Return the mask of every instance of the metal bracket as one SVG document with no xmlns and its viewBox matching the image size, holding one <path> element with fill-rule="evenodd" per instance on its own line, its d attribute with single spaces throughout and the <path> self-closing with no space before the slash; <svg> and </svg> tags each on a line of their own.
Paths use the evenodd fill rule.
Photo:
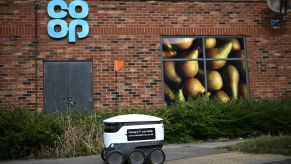
<svg viewBox="0 0 291 164">
<path fill-rule="evenodd" d="M 35 0 L 34 3 L 35 8 L 38 9 L 39 9 L 40 5 L 40 1 L 39 0 Z"/>
</svg>

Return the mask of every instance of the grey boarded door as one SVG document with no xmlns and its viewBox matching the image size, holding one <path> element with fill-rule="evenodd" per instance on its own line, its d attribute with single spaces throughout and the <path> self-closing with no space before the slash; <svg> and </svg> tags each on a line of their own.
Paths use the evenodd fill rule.
<svg viewBox="0 0 291 164">
<path fill-rule="evenodd" d="M 45 62 L 44 65 L 44 112 L 61 112 L 63 113 L 69 110 L 74 110 L 82 112 L 87 111 L 92 109 L 92 62 L 80 62 Z"/>
</svg>

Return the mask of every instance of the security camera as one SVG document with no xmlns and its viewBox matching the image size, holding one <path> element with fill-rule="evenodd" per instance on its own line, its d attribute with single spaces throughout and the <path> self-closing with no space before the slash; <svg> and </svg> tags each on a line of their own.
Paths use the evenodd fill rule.
<svg viewBox="0 0 291 164">
<path fill-rule="evenodd" d="M 147 115 L 135 114 L 130 114 L 126 115 L 121 115 L 109 118 L 103 121 L 104 127 L 104 147 L 102 151 L 101 156 L 104 161 L 109 164 L 121 164 L 125 162 L 132 164 L 142 164 L 144 163 L 161 164 L 165 161 L 165 154 L 162 149 L 163 144 L 164 140 L 164 126 L 161 118 L 156 117 Z"/>
</svg>

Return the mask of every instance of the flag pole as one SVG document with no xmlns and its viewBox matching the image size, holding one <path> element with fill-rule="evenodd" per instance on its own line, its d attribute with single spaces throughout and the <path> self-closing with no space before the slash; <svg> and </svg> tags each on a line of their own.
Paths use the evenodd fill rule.
<svg viewBox="0 0 291 164">
<path fill-rule="evenodd" d="M 118 82 L 117 75 L 117 71 L 115 71 L 115 84 L 116 82 L 115 90 L 116 88 L 115 93 L 115 111 L 117 114 L 117 108 L 118 102 L 117 98 L 118 90 Z"/>
<path fill-rule="evenodd" d="M 118 72 L 123 68 L 124 64 L 124 60 L 115 60 L 114 63 L 115 79 L 115 86 L 116 84 L 115 89 L 115 110 L 116 114 L 118 110 L 117 104 L 118 106 L 118 92 L 119 94 L 118 89 Z"/>
</svg>

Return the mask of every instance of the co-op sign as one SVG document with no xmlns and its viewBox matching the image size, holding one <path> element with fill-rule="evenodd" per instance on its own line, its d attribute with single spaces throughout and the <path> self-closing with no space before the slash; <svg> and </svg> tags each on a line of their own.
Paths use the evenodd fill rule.
<svg viewBox="0 0 291 164">
<path fill-rule="evenodd" d="M 48 4 L 47 9 L 48 15 L 52 18 L 48 23 L 47 29 L 49 37 L 55 38 L 57 39 L 66 37 L 68 34 L 68 38 L 69 42 L 76 42 L 76 36 L 79 38 L 84 38 L 88 36 L 89 32 L 89 26 L 88 22 L 84 19 L 88 16 L 89 10 L 89 8 L 87 2 L 82 0 L 75 0 L 71 1 L 68 5 L 64 0 L 51 0 Z M 76 30 L 78 26 L 82 27 L 82 31 L 81 32 L 77 32 Z M 68 15 L 71 19 L 71 21 L 67 22 L 64 20 Z M 82 10 L 79 12 L 76 11 L 78 7 Z M 56 31 L 56 27 L 60 27 L 60 30 Z M 56 11 L 57 6 L 60 10 Z"/>
</svg>

